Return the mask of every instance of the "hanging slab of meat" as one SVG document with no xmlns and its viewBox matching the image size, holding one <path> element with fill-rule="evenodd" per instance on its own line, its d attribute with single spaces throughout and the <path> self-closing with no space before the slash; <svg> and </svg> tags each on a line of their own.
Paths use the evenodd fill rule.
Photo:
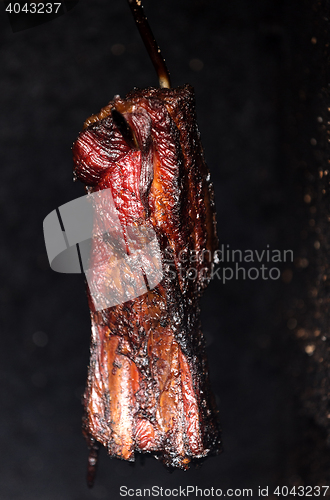
<svg viewBox="0 0 330 500">
<path fill-rule="evenodd" d="M 101 443 L 106 447 L 110 456 L 132 461 L 136 452 L 149 452 L 168 466 L 188 469 L 190 460 L 221 452 L 218 415 L 210 388 L 204 338 L 201 330 L 199 300 L 210 279 L 213 254 L 217 247 L 213 189 L 205 162 L 195 117 L 194 91 L 190 85 L 171 89 L 163 88 L 134 89 L 123 100 L 118 96 L 97 114 L 89 118 L 73 147 L 75 175 L 93 192 L 110 188 L 127 245 L 127 227 L 151 228 L 156 235 L 161 255 L 162 279 L 154 288 L 148 287 L 146 292 L 136 298 L 103 310 L 96 310 L 89 290 L 92 330 L 91 355 L 87 386 L 84 396 L 83 431 L 91 450 L 90 467 L 94 465 L 96 444 Z M 119 275 L 113 286 L 119 288 L 123 285 Z M 93 224 L 98 225 L 98 213 Z"/>
</svg>

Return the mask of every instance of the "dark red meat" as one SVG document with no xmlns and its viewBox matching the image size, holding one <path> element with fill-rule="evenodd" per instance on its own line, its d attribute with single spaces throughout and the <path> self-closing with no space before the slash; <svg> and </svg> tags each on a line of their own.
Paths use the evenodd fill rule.
<svg viewBox="0 0 330 500">
<path fill-rule="evenodd" d="M 75 174 L 92 192 L 110 187 L 123 229 L 129 225 L 150 227 L 155 231 L 162 256 L 163 279 L 155 288 L 133 300 L 97 312 L 89 296 L 92 326 L 91 356 L 87 386 L 84 397 L 85 410 L 83 428 L 89 444 L 96 441 L 103 444 L 111 456 L 133 461 L 135 452 L 150 452 L 169 466 L 187 469 L 192 459 L 220 452 L 218 415 L 210 389 L 204 339 L 201 331 L 199 302 L 202 291 L 208 285 L 213 253 L 217 247 L 213 193 L 196 123 L 193 89 L 188 85 L 173 89 L 151 88 L 131 91 L 124 100 L 116 96 L 100 113 L 89 118 L 73 147 Z M 115 120 L 116 113 L 125 119 L 129 127 L 126 135 Z M 122 287 L 119 275 L 115 286 Z"/>
</svg>

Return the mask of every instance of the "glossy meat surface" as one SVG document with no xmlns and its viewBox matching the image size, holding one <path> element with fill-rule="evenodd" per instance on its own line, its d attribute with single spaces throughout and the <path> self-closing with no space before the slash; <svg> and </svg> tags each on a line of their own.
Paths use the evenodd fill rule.
<svg viewBox="0 0 330 500">
<path fill-rule="evenodd" d="M 221 447 L 217 412 L 210 389 L 204 339 L 201 331 L 199 301 L 202 291 L 208 284 L 213 254 L 217 247 L 213 190 L 204 158 L 196 122 L 193 89 L 187 86 L 171 89 L 136 89 L 122 99 L 117 96 L 98 114 L 89 118 L 73 147 L 75 174 L 92 191 L 111 188 L 113 198 L 124 233 L 127 226 L 148 227 L 155 231 L 162 256 L 163 279 L 154 289 L 128 302 L 97 312 L 89 295 L 92 326 L 91 356 L 87 386 L 84 397 L 84 411 L 83 430 L 89 445 L 95 440 L 105 446 L 111 456 L 133 461 L 135 452 L 150 452 L 167 466 L 187 469 L 192 459 L 218 453 Z M 123 131 L 115 116 L 124 117 L 128 126 L 128 132 Z M 121 287 L 121 280 L 119 274 L 114 286 Z"/>
</svg>

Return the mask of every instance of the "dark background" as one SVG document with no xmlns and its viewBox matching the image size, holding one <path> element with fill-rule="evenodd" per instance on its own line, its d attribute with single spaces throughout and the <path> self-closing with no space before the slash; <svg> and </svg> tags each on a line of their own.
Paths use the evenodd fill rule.
<svg viewBox="0 0 330 500">
<path fill-rule="evenodd" d="M 150 456 L 131 465 L 108 457 L 102 449 L 95 488 L 88 491 L 85 481 L 87 449 L 81 434 L 82 405 L 80 401 L 86 379 L 89 354 L 90 323 L 83 276 L 56 274 L 49 267 L 44 245 L 42 223 L 47 214 L 60 205 L 84 194 L 83 186 L 72 182 L 71 146 L 86 118 L 106 104 L 116 94 L 124 95 L 133 88 L 158 84 L 125 0 L 81 0 L 69 13 L 41 26 L 13 33 L 4 9 L 0 4 L 0 100 L 1 174 L 0 183 L 1 221 L 0 273 L 1 323 L 0 498 L 6 500 L 56 500 L 119 499 L 119 485 L 137 488 L 196 485 L 202 488 L 252 488 L 257 499 L 257 487 L 283 485 L 330 484 L 329 452 L 326 444 L 330 418 L 328 402 L 328 300 L 327 275 L 328 235 L 327 126 L 329 100 L 327 78 L 327 2 L 264 0 L 182 0 L 144 1 L 148 17 L 171 72 L 173 87 L 188 82 L 195 86 L 198 120 L 207 160 L 215 187 L 220 243 L 241 249 L 294 249 L 295 263 L 281 265 L 282 277 L 279 281 L 213 281 L 203 297 L 203 327 L 207 341 L 212 385 L 217 398 L 223 430 L 224 454 L 206 460 L 201 468 L 171 473 Z"/>
</svg>

